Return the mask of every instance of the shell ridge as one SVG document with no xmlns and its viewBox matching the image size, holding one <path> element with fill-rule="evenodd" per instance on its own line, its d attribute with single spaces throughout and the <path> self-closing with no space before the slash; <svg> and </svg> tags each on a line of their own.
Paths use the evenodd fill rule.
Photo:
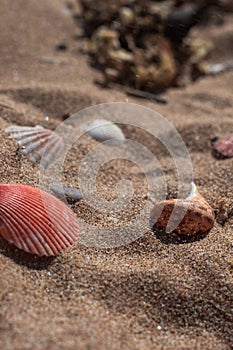
<svg viewBox="0 0 233 350">
<path fill-rule="evenodd" d="M 17 143 L 19 146 L 23 146 L 28 144 L 29 142 L 29 144 L 34 141 L 37 140 L 41 140 L 41 143 L 47 142 L 46 141 L 46 139 L 50 137 L 50 132 L 49 134 L 46 130 L 40 133 L 38 133 L 38 132 L 25 138 L 22 138 L 24 139 L 18 141 Z M 44 139 L 45 141 L 43 141 Z"/>
<path fill-rule="evenodd" d="M 45 168 L 48 164 L 52 162 L 59 157 L 64 146 L 62 138 L 55 132 L 49 129 L 44 128 L 40 126 L 35 127 L 10 127 L 4 130 L 7 132 L 15 132 L 8 137 L 12 139 L 16 139 L 17 146 L 24 148 L 23 149 L 22 153 L 29 158 L 32 163 L 36 163 L 40 161 L 43 155 L 43 161 L 40 165 Z"/>
<path fill-rule="evenodd" d="M 22 131 L 26 131 L 32 129 L 45 129 L 42 126 L 38 125 L 34 126 L 36 127 L 27 126 L 23 126 L 14 125 L 7 127 L 5 130 L 6 133 L 13 132 Z"/>
<path fill-rule="evenodd" d="M 56 218 L 58 219 L 56 223 L 60 229 L 62 235 L 62 239 L 64 236 L 64 239 L 68 240 L 69 244 L 72 240 L 72 239 L 76 239 L 78 238 L 78 229 L 77 225 L 71 225 L 72 217 L 70 217 L 69 212 L 63 213 L 63 218 L 61 221 L 61 217 L 55 207 L 53 210 L 54 218 Z M 77 234 L 73 233 L 73 229 L 75 231 L 77 231 Z M 68 232 L 69 230 L 70 234 L 68 234 Z"/>
<path fill-rule="evenodd" d="M 74 227 L 70 223 L 74 219 L 70 216 L 69 207 L 65 206 L 63 207 L 62 216 L 60 211 L 57 206 L 61 202 L 55 197 L 46 192 L 46 196 L 42 195 L 42 197 L 33 200 L 34 206 L 37 210 L 42 216 L 46 214 L 46 219 L 53 224 L 53 226 L 56 230 L 56 234 L 60 237 L 61 241 L 65 240 L 64 244 L 68 244 L 72 243 L 72 239 L 78 239 L 78 224 Z M 77 229 L 77 234 L 70 233 L 69 236 L 67 232 L 72 229 Z M 50 195 L 56 204 L 57 205 L 51 205 L 51 200 Z M 54 222 L 56 222 L 58 229 L 55 227 Z M 26 197 L 29 199 L 31 197 Z M 62 232 L 59 232 L 59 228 L 60 230 Z"/>
<path fill-rule="evenodd" d="M 47 196 L 47 199 L 43 194 L 42 197 L 38 196 L 37 198 L 32 198 L 26 194 L 25 197 L 33 203 L 33 207 L 35 207 L 39 213 L 43 216 L 46 214 L 46 219 L 53 222 L 55 218 L 56 219 L 58 224 L 62 230 L 62 231 L 66 233 L 67 229 L 66 231 L 67 223 L 71 228 L 70 223 L 72 219 L 69 212 L 69 207 L 65 206 L 63 209 L 62 213 L 63 215 L 61 217 L 61 213 L 57 206 L 60 202 L 57 198 L 53 196 L 46 192 L 45 192 Z M 57 205 L 51 205 L 51 200 L 50 195 L 56 204 Z M 53 220 L 50 220 L 52 216 Z M 19 203 L 16 204 L 19 205 Z"/>
<path fill-rule="evenodd" d="M 37 149 L 41 147 L 43 150 L 43 145 L 45 145 L 48 139 L 48 136 L 44 136 L 44 137 L 38 140 L 36 137 L 37 141 L 33 142 L 30 142 L 27 147 L 26 145 L 24 151 L 23 149 L 23 154 L 26 155 L 31 154 L 29 153 L 33 154 L 33 152 L 37 150 Z"/>
<path fill-rule="evenodd" d="M 43 150 L 43 161 L 45 161 L 47 165 L 48 164 L 51 162 L 54 157 L 54 156 L 59 157 L 60 157 L 61 150 L 63 149 L 63 141 L 59 138 L 58 140 L 57 137 L 54 137 L 50 139 L 46 145 Z"/>
<path fill-rule="evenodd" d="M 19 236 L 28 247 L 33 247 L 36 252 L 41 254 L 41 249 L 44 252 L 48 253 L 51 251 L 47 251 L 43 245 L 40 238 L 39 241 L 37 239 L 37 245 L 35 245 L 35 240 L 32 239 L 32 237 L 31 233 L 35 234 L 39 232 L 35 231 L 35 226 L 33 226 L 34 221 L 30 220 L 28 220 L 30 217 L 27 212 L 27 220 L 23 214 L 25 214 L 24 213 L 14 211 L 11 210 L 10 213 L 14 219 L 15 223 L 17 223 L 18 229 L 22 234 L 22 236 Z M 30 229 L 28 225 L 28 224 L 30 221 Z M 24 226 L 22 228 L 21 226 L 23 222 Z M 12 209 L 10 205 L 9 204 L 9 209 L 11 209 Z M 27 237 L 27 239 L 23 240 L 25 239 L 22 237 Z M 25 236 L 25 233 L 27 233 L 27 236 Z"/>
<path fill-rule="evenodd" d="M 12 134 L 7 138 L 11 139 L 21 139 L 28 136 L 32 136 L 35 135 L 40 136 L 41 132 L 43 134 L 45 129 L 44 129 L 40 131 L 39 130 L 35 130 L 20 132 Z"/>
<path fill-rule="evenodd" d="M 40 214 L 39 218 L 42 219 L 44 215 L 48 216 L 48 213 L 44 207 L 43 203 L 40 204 L 42 205 L 39 205 L 38 200 L 37 198 L 35 201 L 34 199 L 34 204 L 32 207 L 32 211 L 29 213 L 27 213 L 27 218 L 31 217 L 35 220 L 31 220 L 31 224 L 33 222 L 35 226 L 35 222 L 42 230 L 42 233 L 39 229 L 38 232 L 41 234 L 42 242 L 45 241 L 47 244 L 48 242 L 48 237 L 50 238 L 53 237 L 54 232 L 57 236 L 58 234 L 60 244 L 66 244 L 60 238 L 59 232 L 55 226 L 53 224 L 54 228 L 48 225 L 48 230 L 51 235 L 51 237 L 44 233 L 43 231 L 43 227 L 40 225 L 39 224 L 38 217 L 36 217 L 36 215 L 33 215 L 34 211 L 34 209 L 37 209 L 37 215 L 38 213 Z M 21 204 L 17 202 L 17 207 L 23 209 L 23 204 Z M 55 252 L 59 249 L 59 244 L 57 247 L 55 243 L 55 247 L 54 253 Z M 47 222 L 48 221 L 53 221 L 54 219 L 52 220 L 48 217 L 46 217 Z M 33 230 L 35 228 L 37 227 L 32 225 Z M 30 197 L 26 197 L 30 200 L 32 198 Z M 55 242 L 53 238 L 52 239 L 54 244 Z M 16 213 L 19 215 L 22 213 Z M 34 233 L 36 232 L 35 230 Z"/>
<path fill-rule="evenodd" d="M 37 134 L 35 135 L 29 136 L 24 139 L 18 141 L 17 144 L 21 147 L 26 146 L 27 144 L 32 142 L 33 141 L 38 139 L 38 135 Z"/>
<path fill-rule="evenodd" d="M 25 249 L 23 250 L 28 251 L 31 246 L 32 249 L 33 247 L 33 252 L 37 252 L 37 250 L 33 243 L 30 247 L 29 245 L 28 242 L 26 242 L 20 234 L 21 233 L 23 233 L 23 231 L 18 222 L 17 217 L 12 216 L 12 212 L 10 211 L 8 214 L 8 209 L 5 210 L 5 214 L 8 218 L 9 218 L 8 223 L 12 230 L 15 234 L 14 238 L 17 238 L 13 240 L 10 243 L 15 242 L 13 243 L 21 249 Z M 7 207 L 10 208 L 10 207 L 11 206 Z M 7 212 L 8 215 L 6 215 Z M 20 243 L 20 244 L 18 243 L 19 241 Z M 14 222 L 14 227 L 13 225 Z M 17 226 L 17 231 L 16 229 Z M 9 230 L 8 232 L 10 232 Z"/>
<path fill-rule="evenodd" d="M 41 190 L 29 186 L 19 185 L 3 185 L 0 185 L 0 212 L 4 211 L 5 225 L 4 231 L 0 232 L 7 240 L 9 240 L 19 248 L 31 253 L 35 253 L 38 255 L 57 255 L 61 250 L 70 246 L 78 238 L 78 225 L 75 217 L 69 207 L 52 195 Z M 74 235 L 72 231 L 75 227 L 77 232 Z M 47 226 L 46 222 L 50 223 Z M 68 233 L 70 229 L 71 234 Z"/>
<path fill-rule="evenodd" d="M 17 241 L 17 234 L 15 230 L 15 228 L 12 224 L 8 217 L 8 215 L 6 215 L 7 220 L 5 220 L 1 219 L 1 223 L 0 228 L 1 235 L 7 240 L 8 240 L 12 243 L 13 241 Z M 24 245 L 23 242 L 22 243 L 20 238 L 20 243 L 18 247 L 22 249 Z M 7 227 L 10 227 L 10 230 L 5 231 Z M 1 218 L 2 218 L 2 212 L 1 214 Z M 10 218 L 10 215 L 9 216 Z"/>
<path fill-rule="evenodd" d="M 49 246 L 47 236 L 43 229 L 43 228 L 39 223 L 38 217 L 35 217 L 31 211 L 29 215 L 27 212 L 27 218 L 26 220 L 23 214 L 25 213 L 17 213 L 21 221 L 21 223 L 23 222 L 28 233 L 28 237 L 34 246 L 35 244 L 37 249 L 37 250 L 40 254 L 38 255 L 42 255 L 45 253 L 49 254 L 54 253 L 54 249 L 53 249 Z M 21 208 L 20 204 L 18 208 Z M 34 238 L 32 237 L 36 237 L 36 239 Z M 57 249 L 55 249 L 56 253 Z"/>
<path fill-rule="evenodd" d="M 52 195 L 37 188 L 18 184 L 2 184 L 0 187 L 0 207 L 1 219 L 0 234 L 19 248 L 24 250 L 30 253 L 34 253 L 38 255 L 58 255 L 61 250 L 68 247 L 77 240 L 79 231 L 78 223 L 75 216 L 69 207 Z"/>
</svg>

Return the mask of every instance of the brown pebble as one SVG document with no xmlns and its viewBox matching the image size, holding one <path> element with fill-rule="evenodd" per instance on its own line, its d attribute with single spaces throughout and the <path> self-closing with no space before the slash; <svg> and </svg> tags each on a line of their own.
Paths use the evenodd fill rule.
<svg viewBox="0 0 233 350">
<path fill-rule="evenodd" d="M 192 190 L 190 195 L 185 199 L 171 199 L 160 202 L 155 205 L 152 211 L 152 222 L 156 227 L 165 229 L 169 221 L 171 214 L 174 211 L 173 215 L 174 223 L 177 218 L 183 218 L 175 229 L 172 230 L 172 232 L 181 234 L 190 235 L 202 234 L 208 231 L 213 227 L 214 221 L 214 217 L 213 210 L 203 197 L 198 192 L 194 183 L 192 183 Z"/>
</svg>

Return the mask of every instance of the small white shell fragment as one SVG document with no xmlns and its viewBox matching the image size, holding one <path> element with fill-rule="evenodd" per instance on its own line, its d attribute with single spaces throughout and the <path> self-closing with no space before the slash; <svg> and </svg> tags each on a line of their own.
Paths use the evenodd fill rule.
<svg viewBox="0 0 233 350">
<path fill-rule="evenodd" d="M 56 159 L 59 158 L 62 153 L 64 146 L 63 142 L 60 136 L 54 132 L 41 126 L 38 125 L 34 127 L 20 126 L 11 126 L 5 129 L 5 133 L 13 133 L 8 137 L 16 140 L 17 145 L 23 149 L 22 153 L 33 163 L 40 163 L 41 167 L 45 168 Z"/>
<path fill-rule="evenodd" d="M 85 126 L 83 126 L 83 129 L 88 132 L 89 135 L 96 140 L 100 142 L 111 140 L 111 144 L 117 146 L 122 144 L 125 140 L 125 136 L 122 131 L 117 125 L 112 122 L 108 120 L 101 119 L 97 119 Z"/>
</svg>

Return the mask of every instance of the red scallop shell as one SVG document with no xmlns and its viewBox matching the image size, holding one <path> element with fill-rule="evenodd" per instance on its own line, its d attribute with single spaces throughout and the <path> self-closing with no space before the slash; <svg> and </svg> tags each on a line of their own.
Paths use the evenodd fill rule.
<svg viewBox="0 0 233 350">
<path fill-rule="evenodd" d="M 79 229 L 77 219 L 68 206 L 53 196 L 39 189 L 24 185 L 16 184 L 0 184 L 0 232 L 1 236 L 14 245 L 28 253 L 35 254 L 41 256 L 56 256 L 64 249 L 70 246 L 78 239 Z"/>
<path fill-rule="evenodd" d="M 230 137 L 225 139 L 223 139 L 219 140 L 213 143 L 213 147 L 216 152 L 220 155 L 226 158 L 230 158 L 233 157 L 233 136 Z"/>
</svg>

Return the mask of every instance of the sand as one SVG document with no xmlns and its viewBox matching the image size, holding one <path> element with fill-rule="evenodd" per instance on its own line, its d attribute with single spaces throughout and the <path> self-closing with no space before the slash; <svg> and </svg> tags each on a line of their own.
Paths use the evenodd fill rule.
<svg viewBox="0 0 233 350">
<path fill-rule="evenodd" d="M 81 52 L 85 49 L 85 40 L 80 39 L 81 29 L 73 20 L 63 0 L 15 1 L 0 0 L 0 44 L 1 48 L 0 65 L 0 123 L 1 129 L 0 174 L 2 184 L 15 182 L 38 186 L 40 177 L 39 167 L 30 163 L 16 148 L 15 142 L 7 138 L 4 129 L 11 125 L 42 125 L 54 130 L 65 118 L 83 108 L 105 102 L 132 102 L 152 109 L 162 114 L 175 126 L 185 142 L 191 157 L 195 180 L 200 192 L 214 209 L 216 220 L 214 227 L 205 237 L 182 241 L 159 234 L 155 231 L 149 230 L 140 238 L 122 247 L 99 249 L 77 243 L 56 258 L 40 258 L 25 254 L 1 239 L 0 244 L 1 273 L 0 284 L 0 348 L 5 350 L 28 349 L 38 350 L 125 349 L 141 350 L 198 349 L 231 349 L 233 344 L 232 331 L 233 325 L 232 270 L 233 266 L 232 249 L 233 218 L 232 213 L 232 159 L 218 160 L 212 156 L 210 139 L 217 135 L 224 137 L 232 133 L 233 122 L 232 111 L 233 73 L 229 72 L 213 77 L 206 77 L 178 89 L 172 88 L 164 94 L 168 102 L 164 105 L 126 96 L 123 92 L 112 89 L 103 89 L 93 82 L 101 79 L 101 74 L 89 65 L 89 58 Z M 143 175 L 138 167 L 125 160 L 114 160 L 103 166 L 98 178 L 97 192 L 109 200 L 113 199 L 115 185 L 121 178 L 132 179 L 135 191 L 133 201 L 125 211 L 116 215 L 118 227 L 123 227 L 142 208 L 147 192 Z M 136 128 L 124 127 L 125 134 L 143 144 L 157 155 L 166 176 L 169 196 L 177 196 L 177 186 L 174 165 L 165 151 L 160 149 L 153 137 Z M 223 25 L 202 28 L 203 37 L 214 38 L 216 47 L 211 58 L 212 62 L 227 59 L 232 55 L 232 16 L 228 15 Z M 85 134 L 69 154 L 65 163 L 63 178 L 65 184 L 78 186 L 77 169 L 85 154 L 99 144 Z M 77 216 L 98 227 L 115 225 L 108 216 L 81 201 L 71 206 Z M 57 52 L 55 46 L 64 42 L 69 49 Z"/>
</svg>

